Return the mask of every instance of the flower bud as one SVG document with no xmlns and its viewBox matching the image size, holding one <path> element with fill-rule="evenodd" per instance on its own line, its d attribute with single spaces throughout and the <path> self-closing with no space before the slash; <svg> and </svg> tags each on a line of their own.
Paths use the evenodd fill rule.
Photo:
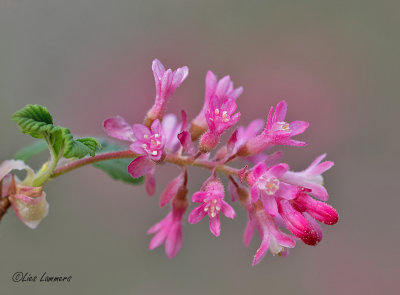
<svg viewBox="0 0 400 295">
<path fill-rule="evenodd" d="M 10 196 L 11 203 L 18 218 L 25 224 L 32 229 L 35 229 L 39 224 L 43 218 L 47 216 L 48 212 L 49 206 L 46 200 L 46 195 L 42 187 L 32 187 L 17 185 L 16 188 L 16 194 Z"/>
</svg>

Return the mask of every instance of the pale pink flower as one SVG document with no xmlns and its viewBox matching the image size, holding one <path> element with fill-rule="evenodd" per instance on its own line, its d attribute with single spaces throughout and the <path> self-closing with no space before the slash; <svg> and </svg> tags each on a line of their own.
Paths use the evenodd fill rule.
<svg viewBox="0 0 400 295">
<path fill-rule="evenodd" d="M 330 169 L 333 165 L 335 164 L 331 161 L 320 162 L 327 156 L 324 154 L 315 159 L 308 168 L 303 171 L 297 172 L 288 171 L 281 177 L 285 182 L 304 187 L 310 189 L 312 195 L 324 201 L 328 200 L 329 196 L 327 191 L 323 185 L 323 178 L 321 174 Z"/>
<path fill-rule="evenodd" d="M 203 217 L 207 215 L 209 216 L 209 226 L 211 233 L 218 237 L 220 234 L 220 218 L 219 216 L 221 211 L 226 217 L 233 219 L 235 216 L 235 212 L 231 206 L 224 201 L 224 189 L 223 185 L 214 173 L 210 178 L 206 180 L 200 192 L 195 193 L 192 197 L 192 202 L 200 203 L 201 205 L 193 209 L 188 218 L 189 223 L 194 224 L 200 222 Z"/>
<path fill-rule="evenodd" d="M 165 218 L 158 223 L 154 225 L 148 230 L 148 234 L 156 233 L 151 240 L 149 245 L 149 249 L 152 250 L 160 246 L 165 242 L 165 252 L 168 257 L 172 258 L 178 253 L 181 248 L 183 244 L 183 240 L 182 225 L 183 216 L 188 206 L 187 200 L 186 199 L 187 189 L 181 187 L 177 194 L 172 203 L 172 209 Z"/>
<path fill-rule="evenodd" d="M 182 123 L 178 123 L 177 117 L 173 114 L 168 114 L 166 115 L 165 115 L 162 121 L 162 126 L 166 141 L 165 144 L 165 151 L 169 153 L 175 153 L 179 150 L 180 146 L 180 143 L 178 139 L 178 135 L 181 130 Z"/>
<path fill-rule="evenodd" d="M 278 255 L 284 257 L 288 255 L 288 248 L 293 248 L 295 245 L 295 240 L 291 236 L 286 234 L 281 231 L 273 217 L 267 214 L 259 201 L 254 205 L 255 208 L 249 212 L 249 218 L 243 237 L 243 241 L 246 246 L 250 244 L 255 229 L 257 229 L 261 239 L 261 244 L 256 253 L 253 260 L 253 266 L 259 263 L 265 256 L 268 250 L 274 255 Z"/>
<path fill-rule="evenodd" d="M 272 106 L 268 115 L 266 126 L 262 133 L 249 140 L 246 145 L 241 148 L 239 152 L 240 156 L 246 156 L 255 155 L 265 150 L 266 149 L 276 145 L 303 146 L 307 143 L 295 140 L 290 137 L 303 133 L 309 125 L 309 123 L 304 121 L 294 121 L 290 123 L 285 122 L 285 120 L 287 109 L 287 104 L 284 100 L 276 105 L 275 113 Z"/>
<path fill-rule="evenodd" d="M 153 120 L 158 119 L 162 120 L 166 107 L 167 103 L 170 98 L 175 91 L 182 83 L 188 76 L 189 70 L 187 66 L 181 67 L 174 71 L 170 69 L 165 70 L 163 64 L 157 59 L 155 59 L 152 64 L 152 68 L 155 81 L 156 93 L 155 101 L 153 106 L 148 112 L 145 121 L 149 127 Z"/>
<path fill-rule="evenodd" d="M 31 229 L 35 229 L 43 219 L 48 215 L 49 205 L 46 200 L 46 195 L 42 187 L 32 187 L 32 183 L 34 178 L 34 171 L 21 160 L 8 160 L 0 164 L 0 182 L 2 194 L 0 198 L 8 197 L 17 216 L 21 221 Z M 8 174 L 13 170 L 24 170 L 28 173 L 22 183 L 16 176 Z"/>
<path fill-rule="evenodd" d="M 223 100 L 228 99 L 236 99 L 243 93 L 243 88 L 241 87 L 234 89 L 233 82 L 230 78 L 230 76 L 225 76 L 218 81 L 216 75 L 212 71 L 208 71 L 206 76 L 205 83 L 205 95 L 203 108 L 200 112 L 192 122 L 192 126 L 196 126 L 197 129 L 204 131 L 200 133 L 202 133 L 208 129 L 206 118 L 206 113 L 210 103 L 211 98 L 216 96 Z"/>
</svg>

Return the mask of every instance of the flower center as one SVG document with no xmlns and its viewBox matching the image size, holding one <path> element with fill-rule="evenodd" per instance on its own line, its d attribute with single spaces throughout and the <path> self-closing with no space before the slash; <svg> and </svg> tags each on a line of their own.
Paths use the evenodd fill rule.
<svg viewBox="0 0 400 295">
<path fill-rule="evenodd" d="M 290 127 L 289 123 L 282 121 L 280 122 L 276 122 L 274 125 L 274 131 L 281 131 L 290 132 Z"/>
<path fill-rule="evenodd" d="M 211 198 L 213 197 L 204 199 L 204 201 L 206 204 L 204 208 L 204 212 L 207 212 L 211 218 L 212 218 L 216 217 L 217 213 L 221 210 L 220 206 L 218 206 L 218 202 L 216 198 Z"/>
<path fill-rule="evenodd" d="M 278 191 L 280 182 L 277 178 L 269 176 L 270 177 L 263 176 L 259 179 L 258 183 L 258 187 L 259 189 L 264 191 L 267 195 L 273 195 Z"/>
<path fill-rule="evenodd" d="M 220 120 L 224 122 L 228 122 L 230 121 L 230 117 L 227 111 L 222 111 L 222 115 L 219 114 L 221 113 L 220 108 L 219 110 L 218 108 L 214 110 L 215 117 L 220 118 L 222 119 Z"/>
<path fill-rule="evenodd" d="M 150 136 L 150 137 L 146 134 L 143 136 L 146 142 L 142 144 L 143 149 L 149 154 L 155 156 L 157 156 L 159 151 L 161 147 L 160 134 L 156 133 L 156 134 Z"/>
</svg>

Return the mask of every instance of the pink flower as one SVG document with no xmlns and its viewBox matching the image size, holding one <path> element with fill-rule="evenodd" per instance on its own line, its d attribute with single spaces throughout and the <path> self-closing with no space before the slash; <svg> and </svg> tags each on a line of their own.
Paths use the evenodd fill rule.
<svg viewBox="0 0 400 295">
<path fill-rule="evenodd" d="M 259 201 L 254 206 L 255 208 L 249 212 L 251 215 L 246 227 L 243 240 L 246 246 L 249 244 L 254 233 L 254 229 L 257 229 L 261 238 L 261 244 L 256 253 L 253 260 L 253 266 L 259 263 L 265 256 L 268 250 L 274 255 L 278 255 L 284 257 L 288 255 L 288 248 L 292 248 L 296 245 L 294 239 L 290 236 L 282 232 L 279 228 L 273 217 L 267 214 Z"/>
<path fill-rule="evenodd" d="M 217 96 L 213 96 L 210 100 L 209 106 L 206 111 L 205 115 L 208 125 L 209 129 L 201 136 L 199 148 L 204 153 L 211 151 L 218 143 L 220 137 L 224 131 L 237 123 L 240 117 L 240 113 L 235 113 L 237 107 L 235 99 L 220 98 Z"/>
<path fill-rule="evenodd" d="M 2 193 L 0 198 L 8 197 L 18 218 L 31 229 L 35 229 L 39 224 L 48 214 L 49 206 L 46 200 L 46 195 L 42 187 L 32 187 L 34 176 L 34 171 L 21 160 L 8 160 L 0 164 L 0 189 Z M 13 170 L 26 170 L 27 174 L 23 182 L 19 181 L 15 176 L 8 174 Z"/>
<path fill-rule="evenodd" d="M 312 195 L 324 201 L 327 201 L 329 197 L 327 191 L 323 185 L 323 178 L 321 174 L 330 169 L 333 165 L 335 164 L 331 161 L 320 162 L 327 156 L 324 154 L 315 159 L 308 168 L 301 172 L 297 172 L 287 171 L 282 178 L 285 182 L 304 187 L 310 189 Z"/>
<path fill-rule="evenodd" d="M 150 126 L 152 122 L 156 119 L 162 119 L 166 108 L 167 103 L 169 99 L 177 88 L 181 85 L 183 81 L 187 78 L 189 71 L 188 67 L 185 66 L 173 71 L 170 69 L 166 70 L 162 64 L 159 60 L 155 59 L 152 64 L 152 68 L 155 81 L 156 91 L 155 103 L 152 107 L 148 112 L 145 121 L 145 125 Z"/>
<path fill-rule="evenodd" d="M 157 161 L 161 159 L 163 152 L 166 140 L 162 126 L 159 119 L 153 121 L 151 126 L 151 130 L 147 127 L 141 124 L 134 124 L 132 130 L 136 140 L 130 145 L 130 149 L 134 152 L 141 155 L 147 155 L 151 160 Z"/>
<path fill-rule="evenodd" d="M 177 254 L 181 248 L 183 244 L 182 224 L 183 216 L 188 206 L 186 198 L 187 190 L 186 188 L 181 187 L 174 199 L 172 205 L 172 209 L 170 213 L 161 221 L 150 228 L 147 233 L 151 234 L 155 233 L 149 244 L 149 249 L 152 250 L 160 246 L 165 242 L 165 250 L 166 254 L 169 258 L 173 258 Z"/>
<path fill-rule="evenodd" d="M 155 168 L 155 161 L 161 161 L 164 155 L 164 148 L 167 141 L 162 124 L 158 119 L 154 120 L 150 129 L 142 124 L 136 124 L 131 127 L 122 117 L 116 116 L 105 120 L 103 124 L 105 130 L 108 135 L 115 138 L 131 142 L 130 148 L 132 152 L 141 155 L 131 162 L 128 167 L 128 171 L 134 179 L 142 176 L 146 176 L 145 183 L 146 190 L 149 195 L 153 195 L 155 192 L 155 180 L 154 176 Z M 174 132 L 174 123 L 169 118 L 164 126 L 164 128 L 168 131 L 168 135 L 172 136 Z M 174 143 L 169 141 L 169 147 L 174 149 Z"/>
<path fill-rule="evenodd" d="M 206 180 L 200 192 L 195 193 L 192 197 L 193 202 L 201 203 L 201 205 L 193 209 L 188 218 L 189 223 L 194 224 L 199 222 L 204 216 L 209 215 L 209 226 L 211 233 L 218 237 L 220 234 L 220 219 L 219 217 L 220 211 L 227 217 L 233 219 L 235 216 L 235 212 L 231 206 L 223 200 L 224 198 L 224 189 L 223 185 L 214 173 L 210 178 Z"/>
<path fill-rule="evenodd" d="M 230 99 L 236 99 L 243 93 L 243 88 L 241 87 L 234 89 L 233 83 L 230 78 L 230 76 L 225 76 L 217 82 L 217 77 L 212 71 L 208 71 L 206 76 L 205 85 L 205 96 L 204 103 L 203 107 L 201 111 L 192 122 L 190 132 L 196 136 L 192 136 L 195 139 L 208 129 L 206 118 L 206 113 L 210 103 L 212 97 L 218 97 L 223 100 Z"/>
<path fill-rule="evenodd" d="M 247 180 L 251 187 L 251 191 L 252 201 L 255 202 L 260 198 L 267 213 L 273 216 L 278 215 L 277 198 L 281 198 L 289 200 L 295 198 L 298 188 L 289 184 L 282 182 L 281 178 L 288 170 L 288 165 L 282 163 L 268 168 L 265 163 L 258 163 L 252 170 L 252 172 L 248 175 Z"/>
<path fill-rule="evenodd" d="M 227 160 L 230 156 L 235 156 L 240 148 L 245 145 L 247 141 L 256 136 L 262 129 L 264 122 L 260 119 L 256 119 L 251 122 L 247 127 L 239 126 L 231 136 L 228 141 L 227 145 L 221 148 L 218 152 L 217 159 L 223 159 Z M 266 158 L 265 154 L 263 158 Z M 257 163 L 260 161 L 256 161 Z"/>
<path fill-rule="evenodd" d="M 276 107 L 274 114 L 272 106 L 268 115 L 266 127 L 261 134 L 249 140 L 246 145 L 241 148 L 239 152 L 240 156 L 246 156 L 255 155 L 270 147 L 277 145 L 304 146 L 307 143 L 291 139 L 291 137 L 302 133 L 309 127 L 309 123 L 304 121 L 294 121 L 290 123 L 284 122 L 287 110 L 287 104 L 285 101 L 281 101 Z"/>
</svg>

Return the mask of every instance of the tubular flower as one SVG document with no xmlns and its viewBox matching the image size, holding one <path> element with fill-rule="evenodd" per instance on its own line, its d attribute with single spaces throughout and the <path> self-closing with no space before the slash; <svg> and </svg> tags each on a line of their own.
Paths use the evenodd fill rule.
<svg viewBox="0 0 400 295">
<path fill-rule="evenodd" d="M 254 204 L 254 208 L 249 213 L 250 217 L 244 233 L 244 245 L 249 245 L 255 229 L 257 229 L 261 239 L 261 244 L 256 253 L 253 260 L 253 266 L 259 263 L 265 256 L 268 250 L 274 255 L 278 255 L 284 257 L 288 255 L 288 248 L 293 248 L 295 245 L 295 241 L 293 237 L 282 232 L 279 228 L 274 218 L 266 213 L 260 201 L 258 201 Z"/>
<path fill-rule="evenodd" d="M 234 88 L 233 82 L 228 75 L 217 81 L 217 77 L 212 71 L 208 71 L 206 76 L 205 85 L 205 95 L 203 108 L 193 121 L 192 121 L 190 129 L 190 133 L 192 134 L 192 139 L 194 140 L 200 137 L 208 128 L 206 117 L 207 110 L 209 107 L 210 102 L 212 97 L 216 96 L 222 99 L 237 99 L 241 95 L 243 91 L 243 87 Z"/>
<path fill-rule="evenodd" d="M 219 179 L 213 174 L 204 184 L 200 192 L 195 193 L 192 197 L 192 201 L 201 204 L 201 205 L 195 208 L 190 214 L 188 218 L 189 223 L 194 224 L 199 222 L 204 216 L 208 215 L 209 219 L 209 226 L 211 233 L 218 237 L 220 234 L 220 220 L 219 216 L 221 211 L 226 217 L 233 219 L 235 216 L 235 212 L 231 206 L 223 200 L 224 198 L 224 189 L 223 185 Z"/>
<path fill-rule="evenodd" d="M 165 252 L 168 257 L 172 258 L 178 253 L 181 248 L 183 244 L 182 222 L 183 216 L 188 206 L 188 203 L 186 199 L 187 191 L 186 186 L 181 186 L 178 190 L 174 199 L 172 203 L 172 209 L 164 219 L 150 228 L 147 233 L 150 234 L 156 233 L 155 234 L 149 244 L 149 249 L 152 250 L 160 246 L 165 242 Z"/>
<path fill-rule="evenodd" d="M 0 198 L 3 199 L 7 198 L 9 199 L 18 218 L 31 229 L 35 229 L 39 224 L 48 214 L 49 206 L 46 200 L 46 195 L 42 187 L 32 187 L 32 185 L 34 174 L 33 170 L 22 161 L 20 160 L 8 160 L 0 164 L 0 191 L 2 192 Z M 13 170 L 26 170 L 27 176 L 23 182 L 19 181 L 16 176 L 8 174 Z"/>
<path fill-rule="evenodd" d="M 286 116 L 287 108 L 287 104 L 285 101 L 281 101 L 276 107 L 274 114 L 272 106 L 268 115 L 266 126 L 260 135 L 256 136 L 248 141 L 239 151 L 239 155 L 244 156 L 249 156 L 258 154 L 266 149 L 276 145 L 304 146 L 307 143 L 291 139 L 291 137 L 302 133 L 309 127 L 309 123 L 304 121 L 295 121 L 288 123 L 284 121 Z"/>
<path fill-rule="evenodd" d="M 162 120 L 166 107 L 168 101 L 175 91 L 183 82 L 187 78 L 189 71 L 188 66 L 181 67 L 174 71 L 170 69 L 166 70 L 161 62 L 157 59 L 155 59 L 152 64 L 152 68 L 155 81 L 156 93 L 155 101 L 153 106 L 147 113 L 145 120 L 145 125 L 150 126 L 155 119 Z"/>
<path fill-rule="evenodd" d="M 201 136 L 200 141 L 199 148 L 201 152 L 205 153 L 210 151 L 219 143 L 219 138 L 225 130 L 237 123 L 240 117 L 240 113 L 234 113 L 237 108 L 236 101 L 233 99 L 220 98 L 217 96 L 213 96 L 210 100 L 209 106 L 207 110 L 205 115 L 208 125 L 209 129 Z"/>
</svg>

